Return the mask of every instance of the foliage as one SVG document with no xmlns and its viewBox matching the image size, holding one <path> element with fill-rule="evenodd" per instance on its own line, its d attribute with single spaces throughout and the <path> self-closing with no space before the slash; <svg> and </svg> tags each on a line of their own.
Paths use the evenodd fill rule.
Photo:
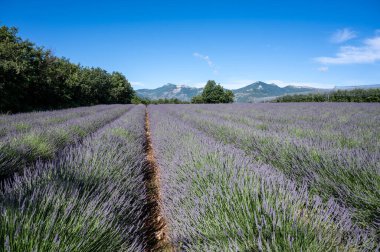
<svg viewBox="0 0 380 252">
<path fill-rule="evenodd" d="M 209 80 L 203 90 L 202 94 L 193 97 L 191 101 L 193 103 L 232 103 L 233 101 L 234 96 L 233 92 L 229 90 L 225 90 L 222 86 L 218 84 L 214 81 L 213 80 Z"/>
<path fill-rule="evenodd" d="M 353 90 L 339 90 L 331 92 L 325 93 L 300 94 L 294 95 L 287 95 L 276 98 L 273 102 L 380 102 L 380 89 L 355 89 Z"/>
<path fill-rule="evenodd" d="M 36 45 L 28 40 L 24 40 L 17 36 L 18 29 L 12 27 L 2 26 L 0 29 L 0 112 L 16 112 L 40 109 L 48 109 L 88 105 L 92 105 L 102 103 L 106 104 L 115 103 L 131 103 L 134 92 L 130 84 L 124 76 L 118 72 L 109 73 L 101 68 L 92 68 L 84 67 L 71 63 L 68 59 L 55 57 L 52 52 Z"/>
</svg>

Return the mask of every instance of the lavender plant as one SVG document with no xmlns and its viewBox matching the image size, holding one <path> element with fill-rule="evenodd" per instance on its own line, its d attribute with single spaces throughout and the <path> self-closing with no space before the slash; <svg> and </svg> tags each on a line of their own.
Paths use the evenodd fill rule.
<svg viewBox="0 0 380 252">
<path fill-rule="evenodd" d="M 186 251 L 375 251 L 379 249 L 380 201 L 380 143 L 379 105 L 375 104 L 308 104 L 161 105 L 148 106 L 153 147 L 160 170 L 161 205 L 171 241 L 176 249 Z M 157 234 L 150 222 L 149 208 L 153 207 L 146 180 L 150 173 L 146 159 L 145 106 L 103 105 L 92 107 L 0 117 L 0 171 L 3 180 L 0 184 L 0 251 L 146 251 Z"/>
<path fill-rule="evenodd" d="M 38 127 L 47 127 L 54 126 L 58 124 L 63 123 L 71 119 L 76 118 L 87 116 L 95 113 L 99 113 L 103 111 L 107 110 L 115 106 L 103 105 L 99 105 L 95 106 L 87 107 L 82 107 L 66 109 L 50 111 L 35 112 L 14 114 L 12 115 L 0 115 L 0 140 L 5 142 L 5 138 L 11 138 L 21 133 L 25 133 L 29 131 Z"/>
<path fill-rule="evenodd" d="M 288 104 L 284 105 L 274 104 L 263 104 L 256 107 L 252 105 L 244 105 L 248 108 L 243 109 L 242 105 L 231 106 L 219 105 L 181 106 L 183 109 L 168 107 L 170 113 L 199 129 L 216 139 L 224 143 L 230 143 L 243 150 L 249 155 L 259 161 L 270 164 L 290 178 L 299 184 L 306 183 L 310 191 L 320 196 L 326 201 L 331 197 L 350 209 L 356 222 L 365 227 L 369 226 L 379 230 L 380 220 L 380 165 L 379 118 L 379 104 L 316 104 L 317 108 L 313 107 L 314 104 Z M 316 137 L 317 132 L 321 132 L 327 139 Z"/>
<path fill-rule="evenodd" d="M 26 169 L 21 177 L 17 175 L 11 180 L 2 184 L 0 192 L 0 250 L 7 251 L 145 251 L 147 231 L 145 225 L 147 201 L 144 182 L 145 160 L 144 146 L 145 142 L 145 135 L 144 122 L 145 110 L 143 106 L 136 106 L 122 117 L 102 128 L 79 143 L 65 148 L 54 161 L 38 162 L 33 169 Z"/>
<path fill-rule="evenodd" d="M 108 123 L 125 113 L 129 109 L 129 105 L 111 105 L 109 106 L 99 106 L 99 108 L 83 108 L 83 112 L 79 110 L 75 113 L 76 117 L 57 124 L 45 125 L 41 125 L 32 120 L 30 124 L 36 126 L 27 132 L 15 135 L 13 134 L 7 135 L 1 144 L 0 142 L 0 178 L 4 179 L 16 172 L 22 171 L 25 165 L 29 164 L 39 159 L 51 159 L 63 148 L 67 145 L 78 141 Z M 28 121 L 19 120 L 19 122 L 27 123 Z M 12 116 L 10 116 L 9 121 L 12 121 Z M 20 117 L 24 119 L 30 117 Z"/>
<path fill-rule="evenodd" d="M 163 208 L 168 221 L 170 235 L 175 246 L 186 251 L 286 251 L 372 251 L 377 245 L 375 230 L 361 228 L 351 220 L 352 211 L 342 206 L 331 197 L 327 202 L 308 190 L 307 183 L 299 184 L 292 181 L 272 166 L 256 160 L 244 151 L 229 144 L 223 143 L 192 127 L 189 120 L 183 121 L 172 115 L 176 111 L 190 116 L 196 116 L 188 111 L 192 109 L 187 106 L 149 106 L 151 119 L 153 142 L 161 172 Z"/>
</svg>

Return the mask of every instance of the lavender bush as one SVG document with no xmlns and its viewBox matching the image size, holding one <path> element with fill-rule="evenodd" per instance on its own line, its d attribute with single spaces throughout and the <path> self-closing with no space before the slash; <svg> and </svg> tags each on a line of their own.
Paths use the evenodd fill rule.
<svg viewBox="0 0 380 252">
<path fill-rule="evenodd" d="M 170 241 L 177 251 L 376 251 L 380 249 L 380 133 L 380 108 L 378 104 L 288 104 L 168 105 L 148 105 L 153 150 L 159 167 L 160 202 L 154 202 L 150 191 L 151 168 L 146 158 L 145 106 L 128 105 L 105 105 L 57 111 L 0 116 L 0 220 L 0 251 L 150 251 L 155 241 L 158 228 L 151 224 L 151 207 L 159 205 L 162 209 L 162 216 L 166 221 Z"/>
<path fill-rule="evenodd" d="M 270 104 L 248 105 L 216 105 L 182 106 L 183 109 L 168 107 L 169 113 L 224 143 L 229 143 L 243 150 L 250 156 L 259 161 L 270 164 L 294 181 L 300 184 L 306 183 L 310 191 L 320 196 L 327 201 L 330 197 L 334 197 L 336 201 L 350 209 L 356 222 L 364 227 L 370 226 L 380 231 L 380 127 L 379 121 L 380 115 L 380 108 L 378 104 Z"/>
<path fill-rule="evenodd" d="M 142 106 L 136 106 L 122 117 L 111 123 L 84 139 L 82 143 L 67 147 L 61 152 L 56 160 L 47 162 L 39 162 L 31 169 L 26 169 L 21 177 L 16 175 L 11 181 L 2 184 L 0 192 L 0 251 L 145 251 L 147 229 L 144 224 L 147 204 L 144 182 L 145 156 L 144 149 L 145 139 L 144 122 L 146 109 Z"/>
<path fill-rule="evenodd" d="M 32 117 L 22 114 L 8 117 L 8 125 L 14 125 L 13 119 L 19 124 L 33 125 L 34 127 L 23 133 L 8 132 L 9 134 L 5 136 L 0 144 L 0 180 L 8 177 L 14 173 L 22 171 L 25 165 L 29 164 L 39 159 L 50 159 L 68 144 L 78 141 L 108 123 L 125 113 L 131 107 L 128 105 L 104 105 L 93 107 L 87 107 L 80 109 L 76 109 L 75 114 L 71 110 L 67 110 L 63 113 L 59 111 L 57 117 L 48 118 L 48 114 L 51 114 L 55 112 L 42 112 L 43 116 L 36 116 L 36 120 Z M 45 124 L 40 122 L 48 120 L 51 121 L 66 113 L 67 116 L 65 120 L 58 123 Z"/>
<path fill-rule="evenodd" d="M 11 115 L 0 115 L 0 140 L 5 141 L 4 137 L 11 138 L 21 133 L 25 133 L 29 131 L 38 127 L 45 127 L 54 126 L 58 124 L 63 123 L 71 119 L 76 118 L 87 116 L 95 113 L 99 113 L 107 110 L 113 107 L 108 105 L 99 105 L 95 106 L 87 107 L 82 107 L 66 109 L 41 112 L 22 113 Z"/>
<path fill-rule="evenodd" d="M 309 189 L 307 181 L 300 183 L 291 179 L 270 164 L 263 164 L 263 159 L 257 158 L 244 150 L 236 147 L 236 142 L 221 141 L 223 135 L 212 134 L 198 122 L 206 122 L 196 110 L 217 110 L 218 106 L 186 106 L 161 105 L 149 107 L 151 119 L 153 142 L 161 172 L 163 208 L 168 221 L 169 231 L 173 244 L 183 250 L 190 251 L 304 251 L 370 251 L 376 249 L 377 243 L 375 229 L 362 227 L 352 219 L 353 210 L 345 207 L 337 199 L 331 198 L 325 200 Z M 212 116 L 208 121 L 214 123 Z"/>
</svg>

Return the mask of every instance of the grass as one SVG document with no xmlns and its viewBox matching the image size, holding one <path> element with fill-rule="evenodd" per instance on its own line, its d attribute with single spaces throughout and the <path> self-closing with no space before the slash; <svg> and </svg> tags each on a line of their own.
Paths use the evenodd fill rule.
<svg viewBox="0 0 380 252">
<path fill-rule="evenodd" d="M 38 134 L 33 133 L 29 133 L 16 140 L 12 143 L 11 148 L 15 148 L 19 147 L 23 149 L 25 148 L 30 154 L 31 155 L 27 158 L 33 160 L 37 158 L 47 159 L 52 157 L 56 150 L 54 149 L 55 145 L 54 147 L 45 136 Z M 29 155 L 26 152 L 25 155 Z"/>
<path fill-rule="evenodd" d="M 32 127 L 30 125 L 24 122 L 19 122 L 21 123 L 16 123 L 12 126 L 16 129 L 16 131 L 20 132 L 27 131 Z"/>
</svg>

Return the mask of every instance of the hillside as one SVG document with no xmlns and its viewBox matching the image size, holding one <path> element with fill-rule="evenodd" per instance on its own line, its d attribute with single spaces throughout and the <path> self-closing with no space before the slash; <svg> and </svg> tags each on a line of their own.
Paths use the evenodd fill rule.
<svg viewBox="0 0 380 252">
<path fill-rule="evenodd" d="M 293 94 L 308 93 L 318 91 L 318 89 L 309 87 L 302 87 L 292 86 L 280 87 L 275 84 L 269 84 L 259 81 L 241 88 L 232 90 L 235 95 L 235 102 L 251 102 L 263 100 L 280 96 L 288 94 Z M 150 99 L 171 98 L 177 98 L 184 101 L 190 101 L 192 97 L 201 93 L 203 89 L 201 88 L 196 88 L 183 85 L 167 84 L 163 86 L 155 89 L 142 89 L 136 90 L 137 94 L 142 97 Z"/>
<path fill-rule="evenodd" d="M 142 89 L 136 90 L 136 93 L 140 96 L 146 98 L 155 100 L 160 99 L 171 98 L 175 98 L 179 99 L 183 101 L 190 101 L 192 97 L 201 93 L 202 92 L 202 88 L 196 88 L 183 85 L 179 85 L 171 84 L 170 83 L 155 89 Z"/>
<path fill-rule="evenodd" d="M 275 84 L 269 84 L 259 81 L 239 89 L 232 90 L 234 93 L 236 102 L 255 102 L 253 101 L 263 100 L 263 98 L 269 98 L 276 97 L 288 94 L 304 93 L 308 93 L 317 91 L 317 89 L 309 87 L 302 87 L 292 86 L 280 87 Z"/>
</svg>

